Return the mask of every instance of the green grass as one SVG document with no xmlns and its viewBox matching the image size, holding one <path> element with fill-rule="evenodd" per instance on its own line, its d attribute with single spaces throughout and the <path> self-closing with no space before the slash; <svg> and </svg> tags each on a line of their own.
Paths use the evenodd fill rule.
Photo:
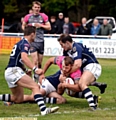
<svg viewBox="0 0 116 120">
<path fill-rule="evenodd" d="M 27 117 L 32 118 L 34 117 L 38 119 L 39 120 L 115 120 L 116 118 L 116 76 L 116 60 L 108 59 L 99 59 L 99 61 L 102 66 L 102 74 L 100 78 L 97 80 L 100 82 L 104 82 L 108 84 L 108 86 L 105 93 L 104 94 L 100 94 L 99 89 L 95 87 L 90 87 L 94 94 L 100 95 L 102 98 L 102 100 L 99 105 L 99 110 L 92 112 L 88 111 L 88 104 L 85 99 L 78 99 L 70 97 L 65 94 L 64 95 L 67 99 L 68 102 L 66 104 L 58 105 L 60 108 L 58 112 L 53 114 L 51 114 L 44 116 L 40 116 L 40 112 L 39 109 L 36 104 L 15 104 L 9 107 L 8 106 L 4 106 L 2 100 L 0 103 L 0 117 Z M 0 55 L 0 94 L 7 93 L 11 93 L 4 79 L 4 70 L 7 64 L 9 56 L 7 55 Z M 52 65 L 47 72 L 46 75 L 49 75 L 55 73 L 58 69 L 58 67 L 54 65 Z M 48 58 L 49 57 L 44 57 L 43 65 Z M 29 90 L 25 89 L 25 93 L 31 93 Z M 51 104 L 47 104 L 48 107 Z"/>
</svg>

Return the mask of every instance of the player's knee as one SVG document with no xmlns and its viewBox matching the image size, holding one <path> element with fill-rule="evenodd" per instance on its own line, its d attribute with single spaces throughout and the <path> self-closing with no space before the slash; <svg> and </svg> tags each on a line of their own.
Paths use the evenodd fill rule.
<svg viewBox="0 0 116 120">
<path fill-rule="evenodd" d="M 21 95 L 17 96 L 14 96 L 13 98 L 13 102 L 18 103 L 22 103 L 23 101 L 23 96 L 19 96 Z"/>
<path fill-rule="evenodd" d="M 63 104 L 67 102 L 66 99 L 62 97 L 63 98 L 58 98 L 57 100 L 57 104 Z"/>
<path fill-rule="evenodd" d="M 81 90 L 84 90 L 85 89 L 87 85 L 83 82 L 81 81 L 80 80 L 78 84 Z"/>
<path fill-rule="evenodd" d="M 32 91 L 35 90 L 36 92 L 36 90 L 40 91 L 40 86 L 37 84 L 36 84 L 32 87 Z"/>
</svg>

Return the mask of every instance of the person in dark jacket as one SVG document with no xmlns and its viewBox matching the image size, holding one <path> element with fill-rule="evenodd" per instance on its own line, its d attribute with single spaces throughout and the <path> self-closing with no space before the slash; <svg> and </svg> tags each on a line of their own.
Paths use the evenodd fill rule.
<svg viewBox="0 0 116 120">
<path fill-rule="evenodd" d="M 86 24 L 87 20 L 85 17 L 83 17 L 81 22 L 82 22 L 78 29 L 77 34 L 80 35 L 90 35 L 90 29 L 89 25 Z"/>
<path fill-rule="evenodd" d="M 56 18 L 55 16 L 51 16 L 50 18 L 51 30 L 48 32 L 51 34 L 56 34 L 57 31 Z"/>
<path fill-rule="evenodd" d="M 63 33 L 66 34 L 75 34 L 75 29 L 72 23 L 70 22 L 69 21 L 69 17 L 65 17 L 64 20 L 63 29 Z"/>
<path fill-rule="evenodd" d="M 112 28 L 111 24 L 109 24 L 107 19 L 104 19 L 103 22 L 103 26 L 102 24 L 99 30 L 98 35 L 108 36 L 108 38 L 111 38 L 112 32 Z"/>
<path fill-rule="evenodd" d="M 63 33 L 63 27 L 64 21 L 64 17 L 63 13 L 59 13 L 58 15 L 58 19 L 56 20 L 57 30 L 56 34 L 60 34 Z"/>
</svg>

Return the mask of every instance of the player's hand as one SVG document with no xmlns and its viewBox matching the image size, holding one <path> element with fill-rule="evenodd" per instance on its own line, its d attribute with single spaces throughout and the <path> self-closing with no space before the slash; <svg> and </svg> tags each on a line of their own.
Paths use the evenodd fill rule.
<svg viewBox="0 0 116 120">
<path fill-rule="evenodd" d="M 63 80 L 62 86 L 63 88 L 67 88 L 68 87 L 68 83 L 67 83 L 64 81 Z"/>
<path fill-rule="evenodd" d="M 62 73 L 59 78 L 59 79 L 62 84 L 63 80 L 64 82 L 66 78 Z"/>
<path fill-rule="evenodd" d="M 34 26 L 37 28 L 39 28 L 43 25 L 39 23 L 35 23 Z"/>
<path fill-rule="evenodd" d="M 35 73 L 39 75 L 43 74 L 43 70 L 38 68 L 35 72 Z"/>
<path fill-rule="evenodd" d="M 57 88 L 57 93 L 61 95 L 63 94 L 65 89 L 62 85 L 62 83 L 60 83 Z"/>
<path fill-rule="evenodd" d="M 32 77 L 32 70 L 30 69 L 29 68 L 26 72 L 27 75 L 31 77 Z"/>
</svg>

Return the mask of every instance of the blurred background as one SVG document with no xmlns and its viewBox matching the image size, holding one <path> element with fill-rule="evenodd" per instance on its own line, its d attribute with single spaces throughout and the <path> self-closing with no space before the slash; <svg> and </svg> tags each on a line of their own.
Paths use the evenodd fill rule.
<svg viewBox="0 0 116 120">
<path fill-rule="evenodd" d="M 76 23 L 78 23 L 77 24 L 81 22 L 81 19 L 82 17 L 86 17 L 88 19 L 93 18 L 96 16 L 114 16 L 112 17 L 116 18 L 116 0 L 110 1 L 112 0 L 38 0 L 42 3 L 42 7 L 41 12 L 42 12 L 46 13 L 50 18 L 50 16 L 54 16 L 58 17 L 58 13 L 61 12 L 65 13 L 64 14 L 64 16 L 69 16 L 71 22 Z M 24 17 L 29 11 L 30 8 L 31 10 L 32 2 L 35 0 L 0 0 L 0 25 L 2 22 L 2 18 L 4 18 L 4 28 L 7 32 L 7 29 L 9 29 L 9 27 L 13 26 L 10 31 L 13 32 L 12 29 L 17 26 L 18 22 L 20 22 L 22 17 Z"/>
</svg>

